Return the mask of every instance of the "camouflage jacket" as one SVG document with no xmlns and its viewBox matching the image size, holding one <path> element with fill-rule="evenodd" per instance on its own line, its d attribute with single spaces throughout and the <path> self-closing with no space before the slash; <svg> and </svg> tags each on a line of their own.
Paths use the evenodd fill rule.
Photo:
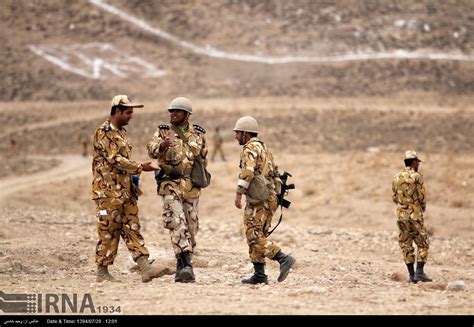
<svg viewBox="0 0 474 327">
<path fill-rule="evenodd" d="M 392 191 L 393 193 L 392 198 L 393 202 L 397 204 L 397 213 L 398 219 L 403 220 L 413 219 L 414 220 L 423 220 L 423 213 L 426 208 L 426 202 L 423 178 L 422 174 L 414 171 L 411 167 L 406 167 L 393 177 L 392 186 Z"/>
<path fill-rule="evenodd" d="M 110 120 L 106 120 L 95 132 L 93 146 L 93 155 L 92 170 L 93 174 L 92 191 L 92 199 L 95 200 L 101 198 L 116 198 L 123 201 L 130 198 L 140 191 L 135 189 L 131 182 L 132 175 L 137 175 L 141 173 L 142 169 L 141 163 L 131 160 L 131 153 L 132 147 L 128 139 L 127 131 L 123 128 L 119 129 L 111 124 Z M 132 187 L 134 192 L 132 193 Z"/>
<path fill-rule="evenodd" d="M 241 171 L 238 178 L 237 189 L 237 193 L 245 193 L 255 175 L 259 174 L 263 174 L 270 183 L 268 184 L 273 186 L 273 191 L 275 190 L 274 177 L 278 176 L 278 168 L 275 166 L 273 156 L 271 152 L 262 141 L 261 141 L 256 137 L 252 137 L 243 147 L 240 156 L 240 166 Z"/>
<path fill-rule="evenodd" d="M 165 175 L 163 181 L 159 184 L 158 191 L 158 195 L 168 195 L 173 192 L 186 199 L 195 198 L 200 196 L 200 188 L 193 186 L 190 175 L 194 162 L 196 156 L 200 154 L 202 156 L 205 166 L 207 166 L 207 158 L 208 148 L 205 136 L 206 131 L 198 125 L 188 125 L 181 129 L 188 140 L 187 144 L 176 134 L 168 124 L 161 124 L 158 128 L 153 137 L 147 144 L 147 150 L 150 158 L 157 159 L 158 165 L 165 171 L 169 169 L 174 168 L 183 174 L 181 178 L 171 179 Z M 161 152 L 159 150 L 160 145 L 168 136 L 172 141 L 172 145 L 167 149 Z"/>
</svg>

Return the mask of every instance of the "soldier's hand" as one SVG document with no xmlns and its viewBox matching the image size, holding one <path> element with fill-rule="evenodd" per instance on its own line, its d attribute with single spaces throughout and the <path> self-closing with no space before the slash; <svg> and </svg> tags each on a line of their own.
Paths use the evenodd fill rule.
<svg viewBox="0 0 474 327">
<path fill-rule="evenodd" d="M 142 163 L 143 171 L 147 171 L 146 172 L 159 170 L 159 168 L 152 165 L 151 162 L 145 162 L 147 163 Z"/>
<path fill-rule="evenodd" d="M 171 146 L 172 142 L 173 141 L 169 138 L 167 138 L 162 142 L 161 143 L 159 147 L 159 151 L 162 152 L 169 148 Z"/>
<path fill-rule="evenodd" d="M 242 202 L 242 194 L 240 193 L 236 193 L 235 202 L 235 206 L 239 209 L 243 208 L 242 207 L 241 200 Z"/>
</svg>

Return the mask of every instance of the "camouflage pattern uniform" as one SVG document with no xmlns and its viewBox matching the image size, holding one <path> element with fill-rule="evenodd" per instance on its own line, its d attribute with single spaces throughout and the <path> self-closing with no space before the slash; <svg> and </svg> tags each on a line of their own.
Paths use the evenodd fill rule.
<svg viewBox="0 0 474 327">
<path fill-rule="evenodd" d="M 412 245 L 414 240 L 418 248 L 418 252 L 417 257 L 419 262 L 426 262 L 428 257 L 429 241 L 424 225 L 423 214 L 426 208 L 426 203 L 425 192 L 422 174 L 409 167 L 405 167 L 402 171 L 395 175 L 392 182 L 393 202 L 397 204 L 397 215 L 398 219 L 397 224 L 399 228 L 399 244 L 402 250 L 405 263 L 410 264 L 416 262 L 415 258 L 414 249 Z"/>
<path fill-rule="evenodd" d="M 252 137 L 243 147 L 240 156 L 240 171 L 237 189 L 237 193 L 245 193 L 252 180 L 256 174 L 262 174 L 268 181 L 271 186 L 270 197 L 264 201 L 258 201 L 246 195 L 246 205 L 244 211 L 244 222 L 247 241 L 249 248 L 249 254 L 250 258 L 253 263 L 265 263 L 265 257 L 272 259 L 281 249 L 265 236 L 271 226 L 273 215 L 278 206 L 274 180 L 274 176 L 278 176 L 277 167 L 274 166 L 272 153 L 268 149 L 257 137 Z"/>
<path fill-rule="evenodd" d="M 200 153 L 207 167 L 207 161 L 206 157 L 208 152 L 204 129 L 198 125 L 188 125 L 181 129 L 183 133 L 188 139 L 187 145 L 166 123 L 159 126 L 152 139 L 147 145 L 148 154 L 152 158 L 157 160 L 159 165 L 165 172 L 174 169 L 180 172 L 183 175 L 172 180 L 170 176 L 164 178 L 159 185 L 157 191 L 162 198 L 163 208 L 162 218 L 164 227 L 169 230 L 172 244 L 176 255 L 188 251 L 192 253 L 196 243 L 195 238 L 199 228 L 198 207 L 200 193 L 201 191 L 199 187 L 195 187 L 191 181 L 190 175 L 194 162 L 194 157 Z M 161 152 L 159 150 L 160 145 L 168 136 L 173 140 L 173 144 L 167 149 Z"/>
<path fill-rule="evenodd" d="M 149 257 L 149 252 L 145 246 L 143 237 L 140 232 L 140 225 L 138 214 L 137 197 L 142 193 L 132 182 L 132 175 L 139 175 L 142 171 L 141 163 L 131 160 L 131 153 L 132 147 L 129 142 L 127 132 L 124 128 L 117 129 L 108 119 L 96 131 L 94 136 L 92 169 L 93 173 L 92 192 L 92 198 L 96 203 L 97 226 L 99 238 L 96 250 L 96 263 L 101 266 L 112 265 L 117 254 L 119 239 L 121 235 L 135 262 L 141 256 Z"/>
</svg>

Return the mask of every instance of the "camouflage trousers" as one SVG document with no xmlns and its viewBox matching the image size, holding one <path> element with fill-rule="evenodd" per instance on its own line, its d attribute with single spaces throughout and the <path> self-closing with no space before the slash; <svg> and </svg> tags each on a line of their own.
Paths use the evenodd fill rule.
<svg viewBox="0 0 474 327">
<path fill-rule="evenodd" d="M 402 220 L 398 219 L 397 223 L 399 230 L 399 244 L 406 264 L 410 263 L 414 263 L 417 261 L 426 262 L 428 257 L 429 242 L 427 233 L 423 224 L 423 220 L 415 220 L 411 219 L 407 220 Z M 417 260 L 415 260 L 415 251 L 413 245 L 413 241 L 417 246 Z"/>
<path fill-rule="evenodd" d="M 169 231 L 174 252 L 177 255 L 183 252 L 192 252 L 196 245 L 196 235 L 199 229 L 198 207 L 199 199 L 200 198 L 184 199 L 175 194 L 171 194 L 162 196 L 163 210 L 163 226 Z"/>
<path fill-rule="evenodd" d="M 113 264 L 117 253 L 120 236 L 121 236 L 131 254 L 135 262 L 141 255 L 149 256 L 149 252 L 145 246 L 144 240 L 140 232 L 140 225 L 138 215 L 138 207 L 136 201 L 126 200 L 122 200 L 111 198 L 103 198 L 95 201 L 97 206 L 96 210 L 98 234 L 98 242 L 96 248 L 96 264 L 105 266 Z"/>
<path fill-rule="evenodd" d="M 278 206 L 276 196 L 272 195 L 269 199 L 262 203 L 252 204 L 247 202 L 244 212 L 244 221 L 246 237 L 249 248 L 249 256 L 252 263 L 265 263 L 265 257 L 272 259 L 280 250 L 280 248 L 267 238 L 266 234 L 271 226 L 273 215 Z"/>
</svg>

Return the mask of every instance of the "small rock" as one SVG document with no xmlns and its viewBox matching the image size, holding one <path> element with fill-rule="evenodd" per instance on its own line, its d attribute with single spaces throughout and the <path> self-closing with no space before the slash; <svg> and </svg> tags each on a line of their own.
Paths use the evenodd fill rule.
<svg viewBox="0 0 474 327">
<path fill-rule="evenodd" d="M 328 291 L 324 288 L 316 287 L 311 287 L 308 291 L 309 293 L 322 294 L 327 292 Z"/>
<path fill-rule="evenodd" d="M 462 280 L 458 280 L 456 281 L 452 281 L 448 283 L 447 288 L 448 290 L 453 291 L 468 291 L 469 289 L 469 285 L 468 287 L 467 283 Z"/>
<path fill-rule="evenodd" d="M 213 260 L 209 260 L 208 265 L 210 267 L 218 267 L 220 263 L 219 262 L 218 260 L 212 259 Z"/>
</svg>

